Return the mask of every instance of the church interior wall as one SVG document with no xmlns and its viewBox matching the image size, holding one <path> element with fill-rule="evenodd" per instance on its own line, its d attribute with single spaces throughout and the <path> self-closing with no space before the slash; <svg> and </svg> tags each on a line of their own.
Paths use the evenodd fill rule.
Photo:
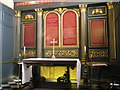
<svg viewBox="0 0 120 90">
<path fill-rule="evenodd" d="M 5 83 L 11 80 L 10 77 L 13 76 L 13 62 L 12 64 L 13 60 L 13 55 L 14 51 L 13 53 L 14 48 L 13 50 L 14 46 L 13 44 L 14 40 L 14 36 L 13 34 L 14 30 L 14 26 L 13 26 L 14 24 L 13 19 L 14 11 L 11 9 L 0 3 L 0 8 L 1 6 L 0 11 L 0 22 L 1 20 L 0 25 L 1 25 L 0 32 L 0 42 L 1 40 L 0 45 L 1 43 L 0 47 L 1 51 L 0 49 L 0 65 L 1 69 L 0 72 L 1 70 L 0 77 L 0 84 L 3 83 Z"/>
<path fill-rule="evenodd" d="M 0 47 L 2 46 L 2 27 L 1 29 L 0 27 Z M 0 57 L 1 55 L 0 60 L 2 60 L 2 48 L 0 48 L 0 49 Z M 2 18 L 2 12 L 1 14 L 2 10 L 0 7 L 0 20 L 1 23 L 1 18 Z M 2 73 L 2 65 L 0 65 L 0 73 Z M 0 22 L 0 26 L 1 28 L 2 26 L 2 22 L 1 24 Z M 2 78 L 2 75 L 0 75 L 0 78 Z M 2 7 L 1 4 L 0 6 L 1 8 Z M 0 82 L 0 84 L 1 84 L 1 83 Z"/>
</svg>

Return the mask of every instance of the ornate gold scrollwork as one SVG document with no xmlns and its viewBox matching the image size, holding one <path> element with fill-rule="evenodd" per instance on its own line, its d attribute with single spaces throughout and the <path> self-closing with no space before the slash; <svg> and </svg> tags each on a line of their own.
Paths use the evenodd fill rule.
<svg viewBox="0 0 120 90">
<path fill-rule="evenodd" d="M 67 10 L 70 10 L 66 8 L 57 8 L 53 10 L 53 12 L 58 12 L 59 14 L 62 14 L 63 12 Z M 73 9 L 74 11 L 76 11 L 78 14 L 80 14 L 80 12 L 79 9 Z M 46 14 L 51 11 L 44 11 L 44 14 Z M 71 9 L 72 10 L 72 9 Z M 52 12 L 52 11 L 51 12 Z"/>
<path fill-rule="evenodd" d="M 78 50 L 76 49 L 72 50 L 55 50 L 55 56 L 58 57 L 78 57 Z M 44 56 L 47 57 L 51 57 L 52 55 L 52 50 L 45 50 L 44 52 Z"/>
<path fill-rule="evenodd" d="M 90 58 L 95 57 L 108 57 L 108 49 L 90 49 L 89 52 L 89 56 Z"/>
<path fill-rule="evenodd" d="M 26 14 L 28 15 L 25 15 L 25 19 L 34 19 L 34 16 L 30 14 Z"/>
<path fill-rule="evenodd" d="M 103 12 L 103 10 L 101 9 L 94 9 L 93 11 L 92 9 L 92 14 L 102 14 Z"/>
<path fill-rule="evenodd" d="M 21 17 L 21 12 L 19 11 L 15 11 L 16 14 L 14 15 L 19 18 Z"/>
<path fill-rule="evenodd" d="M 25 55 L 23 50 L 22 53 L 21 51 L 22 56 L 27 57 L 36 57 L 36 50 L 26 50 Z"/>
<path fill-rule="evenodd" d="M 64 12 L 63 11 L 67 10 L 67 8 L 58 8 L 53 10 L 56 11 L 60 13 L 60 14 Z"/>
</svg>

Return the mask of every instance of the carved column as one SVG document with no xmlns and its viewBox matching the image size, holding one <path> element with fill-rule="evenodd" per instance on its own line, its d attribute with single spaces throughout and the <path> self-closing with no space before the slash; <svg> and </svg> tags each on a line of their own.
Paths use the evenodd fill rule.
<svg viewBox="0 0 120 90">
<path fill-rule="evenodd" d="M 18 58 L 18 57 L 20 53 L 20 38 L 21 34 L 20 36 L 21 25 L 20 27 L 21 23 L 21 12 L 19 11 L 15 11 L 16 15 L 15 13 L 15 18 L 14 22 L 15 20 L 14 25 L 14 58 Z"/>
<path fill-rule="evenodd" d="M 81 43 L 81 47 L 80 45 L 81 49 L 81 53 L 80 51 L 81 57 L 82 62 L 83 61 L 86 60 L 86 55 L 87 41 L 87 28 L 86 24 L 87 26 L 86 15 L 86 11 L 87 5 L 79 5 L 81 13 L 81 22 L 80 20 L 81 24 L 81 33 L 80 37 L 81 41 L 80 39 Z"/>
<path fill-rule="evenodd" d="M 43 34 L 42 29 L 42 14 L 43 10 L 41 8 L 39 9 L 40 8 L 34 10 L 37 12 L 37 57 L 40 57 L 38 58 L 42 57 L 42 43 L 43 45 L 42 40 L 42 32 Z"/>
<path fill-rule="evenodd" d="M 116 34 L 115 27 L 115 22 L 114 9 L 113 4 L 114 3 L 111 2 L 107 3 L 108 7 L 108 13 L 109 27 L 109 33 L 110 47 L 110 60 L 115 59 L 116 59 L 116 41 L 115 32 Z"/>
</svg>

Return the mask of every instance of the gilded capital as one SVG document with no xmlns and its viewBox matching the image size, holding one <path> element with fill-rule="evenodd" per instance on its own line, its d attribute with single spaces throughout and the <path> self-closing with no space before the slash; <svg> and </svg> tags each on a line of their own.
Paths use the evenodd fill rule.
<svg viewBox="0 0 120 90">
<path fill-rule="evenodd" d="M 36 11 L 38 16 L 42 16 L 42 12 L 43 12 L 42 8 L 38 8 L 34 10 Z"/>
<path fill-rule="evenodd" d="M 86 11 L 87 5 L 81 4 L 83 5 L 79 5 L 81 12 L 81 13 L 85 13 Z"/>
<path fill-rule="evenodd" d="M 15 17 L 16 17 L 20 18 L 21 16 L 21 12 L 19 11 L 15 11 L 16 15 L 15 13 Z"/>
<path fill-rule="evenodd" d="M 108 5 L 108 9 L 113 9 L 113 3 L 112 2 L 108 2 L 107 5 Z"/>
</svg>

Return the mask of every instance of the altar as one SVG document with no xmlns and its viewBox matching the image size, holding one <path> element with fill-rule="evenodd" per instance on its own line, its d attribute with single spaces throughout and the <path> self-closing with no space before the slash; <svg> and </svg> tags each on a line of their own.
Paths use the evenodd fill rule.
<svg viewBox="0 0 120 90">
<path fill-rule="evenodd" d="M 43 66 L 62 66 L 71 67 L 75 67 L 76 65 L 77 69 L 76 73 L 77 83 L 77 88 L 79 88 L 81 75 L 81 64 L 79 59 L 73 59 L 59 58 L 53 58 L 55 59 L 51 58 L 30 58 L 26 59 L 23 59 L 22 66 L 22 84 L 27 83 L 25 82 L 29 82 L 32 76 L 32 66 L 36 65 Z"/>
</svg>

